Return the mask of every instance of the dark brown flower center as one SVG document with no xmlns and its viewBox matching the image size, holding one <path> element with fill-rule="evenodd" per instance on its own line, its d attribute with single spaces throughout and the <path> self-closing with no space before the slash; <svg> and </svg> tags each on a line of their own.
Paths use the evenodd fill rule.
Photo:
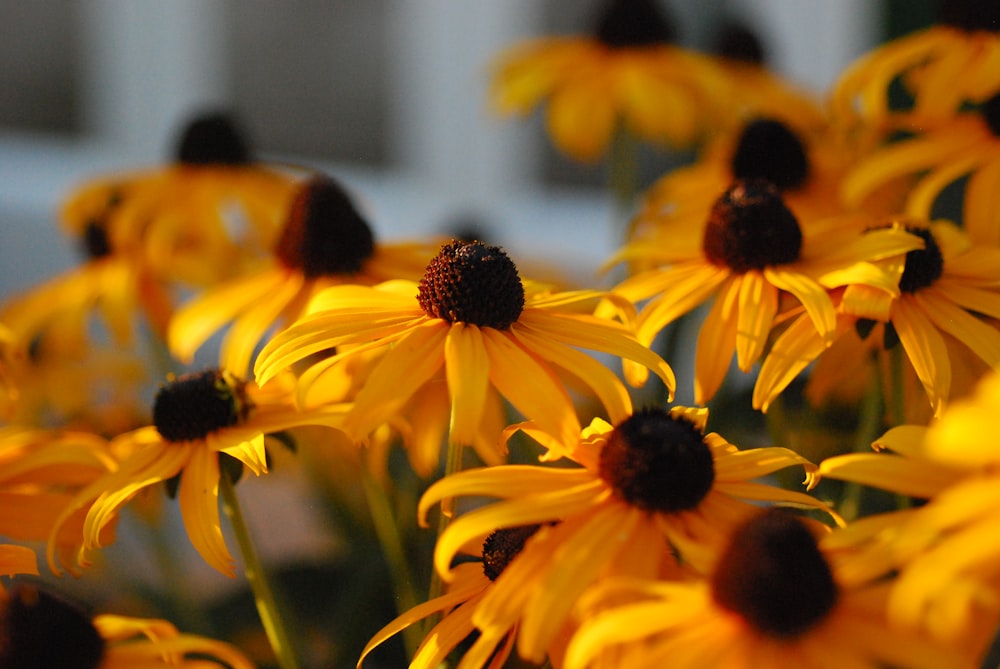
<svg viewBox="0 0 1000 669">
<path fill-rule="evenodd" d="M 9 593 L 9 597 L 0 610 L 0 667 L 15 669 L 95 669 L 101 664 L 105 650 L 105 642 L 93 625 L 89 616 L 73 604 L 33 586 L 24 585 L 13 588 Z"/>
<path fill-rule="evenodd" d="M 763 65 L 766 59 L 765 50 L 757 34 L 741 23 L 727 22 L 716 36 L 714 51 L 718 56 L 730 60 L 753 65 Z"/>
<path fill-rule="evenodd" d="M 301 271 L 308 277 L 350 275 L 359 272 L 375 252 L 375 241 L 370 226 L 357 210 L 347 192 L 336 182 L 328 177 L 318 176 L 307 181 L 297 192 L 275 251 L 277 258 L 287 267 Z"/>
<path fill-rule="evenodd" d="M 419 284 L 418 301 L 425 313 L 432 318 L 440 318 L 450 322 L 463 322 L 501 330 L 509 328 L 519 318 L 524 306 L 524 289 L 515 265 L 501 248 L 478 241 L 469 242 L 456 240 L 445 245 L 428 265 Z"/>
<path fill-rule="evenodd" d="M 221 165 L 248 165 L 251 161 L 250 150 L 243 134 L 229 115 L 222 113 L 211 113 L 199 117 L 190 122 L 182 133 L 176 153 L 176 158 L 179 163 L 192 166 Z"/>
<path fill-rule="evenodd" d="M 904 270 L 899 283 L 900 291 L 907 293 L 913 293 L 932 284 L 941 277 L 944 267 L 943 255 L 930 230 L 926 228 L 907 226 L 906 231 L 923 239 L 925 243 L 925 248 L 912 250 L 906 253 Z"/>
<path fill-rule="evenodd" d="M 807 632 L 828 616 L 836 604 L 838 592 L 830 567 L 819 549 L 815 538 L 802 521 L 784 510 L 772 509 L 755 516 L 735 531 L 712 576 L 711 583 L 713 597 L 718 605 L 740 616 L 760 634 L 782 640 L 791 640 Z"/>
<path fill-rule="evenodd" d="M 777 187 L 765 180 L 737 181 L 718 199 L 712 209 L 704 232 L 703 250 L 707 259 L 715 265 L 729 267 L 733 272 L 740 273 L 793 262 L 799 258 L 802 246 L 802 234 L 797 219 L 785 204 Z"/>
<path fill-rule="evenodd" d="M 712 488 L 715 476 L 714 459 L 701 431 L 686 419 L 672 417 L 667 410 L 648 408 L 636 413 L 616 426 L 600 454 L 599 475 L 628 504 L 648 511 L 677 512 L 696 508 Z"/>
<path fill-rule="evenodd" d="M 798 188 L 806 182 L 810 173 L 810 167 L 805 147 L 799 137 L 782 122 L 772 119 L 758 119 L 747 124 L 742 133 L 731 161 L 731 167 L 734 178 L 740 180 L 765 179 L 784 191 Z"/>
<path fill-rule="evenodd" d="M 994 136 L 1000 137 L 1000 92 L 981 104 L 980 108 L 980 112 L 984 120 L 991 132 Z"/>
<path fill-rule="evenodd" d="M 169 442 L 177 442 L 202 439 L 220 429 L 242 423 L 248 416 L 252 405 L 246 395 L 245 382 L 226 372 L 214 368 L 202 372 L 186 374 L 171 380 L 159 390 L 154 399 L 153 422 L 160 435 Z"/>
<path fill-rule="evenodd" d="M 537 524 L 500 529 L 494 531 L 488 535 L 483 544 L 482 557 L 484 575 L 492 581 L 496 580 L 508 565 L 523 549 L 526 541 L 538 531 L 541 525 Z"/>
<path fill-rule="evenodd" d="M 674 29 L 661 8 L 652 0 L 608 0 L 599 15 L 594 33 L 597 39 L 608 47 L 615 48 L 641 47 L 672 42 L 674 37 Z"/>
<path fill-rule="evenodd" d="M 981 31 L 1000 32 L 1000 4 L 993 0 L 944 0 L 941 4 L 938 15 L 938 23 L 948 25 L 968 32 Z"/>
</svg>

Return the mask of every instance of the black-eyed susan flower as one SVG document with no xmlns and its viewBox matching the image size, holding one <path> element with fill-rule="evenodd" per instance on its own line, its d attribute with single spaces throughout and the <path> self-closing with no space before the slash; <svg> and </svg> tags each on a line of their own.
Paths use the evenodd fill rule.
<svg viewBox="0 0 1000 669">
<path fill-rule="evenodd" d="M 718 124 L 712 121 L 725 108 L 726 79 L 713 59 L 672 45 L 672 28 L 656 4 L 649 0 L 612 0 L 603 7 L 592 36 L 542 38 L 515 45 L 499 57 L 490 87 L 494 105 L 501 114 L 526 114 L 546 101 L 546 126 L 553 143 L 566 154 L 581 161 L 595 161 L 604 155 L 617 129 L 623 128 L 638 138 L 671 147 L 690 147 Z"/>
<path fill-rule="evenodd" d="M 578 437 L 580 427 L 574 404 L 560 374 L 564 374 L 597 397 L 613 417 L 621 418 L 629 413 L 632 404 L 624 384 L 605 365 L 577 348 L 618 356 L 654 371 L 672 392 L 675 383 L 672 370 L 663 360 L 636 341 L 628 327 L 619 322 L 591 315 L 606 293 L 595 291 L 556 292 L 522 281 L 512 260 L 498 247 L 479 242 L 454 241 L 443 246 L 418 283 L 410 281 L 388 282 L 375 287 L 335 286 L 316 294 L 307 316 L 269 341 L 258 358 L 255 369 L 260 384 L 314 353 L 337 347 L 337 354 L 310 366 L 300 377 L 300 396 L 307 401 L 312 388 L 321 388 L 325 374 L 340 374 L 340 366 L 353 360 L 366 361 L 365 369 L 355 370 L 362 380 L 343 428 L 359 439 L 389 420 L 411 398 L 445 382 L 451 441 L 461 444 L 476 444 L 492 388 L 508 400 L 517 410 L 568 442 Z"/>
<path fill-rule="evenodd" d="M 509 465 L 464 471 L 435 482 L 422 497 L 419 508 L 422 522 L 430 508 L 441 500 L 469 496 L 501 499 L 453 519 L 439 538 L 433 559 L 437 570 L 447 582 L 457 577 L 452 559 L 466 546 L 479 542 L 496 529 L 559 522 L 546 532 L 545 552 L 534 557 L 529 572 L 533 574 L 530 589 L 522 578 L 510 575 L 533 548 L 531 543 L 497 583 L 489 602 L 478 607 L 473 622 L 483 635 L 505 635 L 517 620 L 517 646 L 520 656 L 539 662 L 568 620 L 579 595 L 603 573 L 655 579 L 675 550 L 686 563 L 705 569 L 724 544 L 729 529 L 756 509 L 752 502 L 776 502 L 826 510 L 825 505 L 804 493 L 770 486 L 753 480 L 789 466 L 803 466 L 809 473 L 815 467 L 790 450 L 774 447 L 741 451 L 717 433 L 706 433 L 707 409 L 679 407 L 638 411 L 615 426 L 596 418 L 578 439 L 566 443 L 533 423 L 519 426 L 549 449 L 549 457 L 565 456 L 582 466 L 572 467 Z"/>
<path fill-rule="evenodd" d="M 781 305 L 784 298 L 792 297 L 822 339 L 830 343 L 836 331 L 836 311 L 828 290 L 851 284 L 869 285 L 895 295 L 897 278 L 879 267 L 876 262 L 922 246 L 922 240 L 901 230 L 885 229 L 862 235 L 864 217 L 845 216 L 816 233 L 800 225 L 797 216 L 786 206 L 779 190 L 767 180 L 738 181 L 717 199 L 704 226 L 688 231 L 679 230 L 665 244 L 641 244 L 619 256 L 657 265 L 621 282 L 613 291 L 632 302 L 646 301 L 637 320 L 637 339 L 648 346 L 667 324 L 715 298 L 699 332 L 695 364 L 695 403 L 702 404 L 712 398 L 727 374 L 734 351 L 740 369 L 747 373 L 764 351 L 777 316 L 793 307 Z M 644 370 L 630 368 L 640 381 Z"/>
<path fill-rule="evenodd" d="M 343 283 L 369 285 L 400 278 L 419 278 L 435 247 L 424 243 L 377 243 L 368 223 L 341 185 L 328 177 L 318 176 L 301 183 L 285 215 L 284 228 L 274 244 L 271 262 L 242 277 L 232 279 L 204 292 L 180 308 L 171 321 L 168 333 L 168 346 L 181 361 L 190 362 L 195 352 L 210 336 L 230 325 L 221 343 L 220 360 L 223 367 L 242 373 L 248 372 L 254 354 L 269 332 L 286 326 L 300 317 L 313 294 L 326 287 Z"/>
<path fill-rule="evenodd" d="M 899 219 L 891 225 L 908 231 L 924 242 L 923 247 L 906 252 L 897 297 L 859 285 L 847 287 L 840 303 L 839 334 L 850 337 L 850 329 L 854 328 L 877 347 L 891 348 L 899 343 L 921 383 L 935 415 L 940 414 L 953 390 L 952 367 L 948 341 L 966 348 L 988 368 L 1000 367 L 1000 336 L 993 319 L 1000 318 L 1000 248 L 972 243 L 967 235 L 953 224 L 941 220 L 922 225 L 915 220 Z M 800 315 L 776 340 L 761 368 L 754 392 L 754 406 L 765 410 L 795 376 L 826 350 L 826 344 Z"/>
<path fill-rule="evenodd" d="M 225 370 L 209 369 L 173 378 L 159 390 L 154 400 L 151 425 L 114 437 L 109 447 L 121 456 L 118 466 L 88 484 L 75 494 L 51 532 L 47 555 L 50 566 L 55 573 L 60 572 L 54 553 L 54 539 L 66 519 L 81 509 L 86 509 L 82 546 L 76 561 L 84 567 L 89 563 L 87 553 L 105 544 L 102 531 L 117 518 L 119 510 L 141 491 L 153 485 L 181 476 L 177 495 L 185 527 L 193 546 L 212 567 L 229 576 L 234 575 L 234 561 L 224 543 L 219 516 L 220 454 L 232 456 L 257 476 L 267 471 L 265 445 L 270 435 L 296 426 L 309 424 L 337 426 L 342 418 L 342 407 L 334 406 L 308 411 L 298 411 L 286 398 L 286 392 L 262 391 Z"/>
<path fill-rule="evenodd" d="M 846 119 L 859 116 L 871 125 L 884 126 L 897 114 L 907 115 L 924 124 L 933 124 L 951 116 L 968 103 L 979 104 L 1000 90 L 1000 13 L 993 0 L 944 0 L 941 4 L 937 23 L 931 27 L 889 42 L 859 59 L 843 72 L 834 89 L 832 98 L 835 114 Z M 913 97 L 912 108 L 893 109 L 891 86 L 899 81 Z"/>
<path fill-rule="evenodd" d="M 299 176 L 255 161 L 245 137 L 232 118 L 222 113 L 208 113 L 191 120 L 180 136 L 173 160 L 164 167 L 98 179 L 77 189 L 65 200 L 60 213 L 63 228 L 90 246 L 97 245 L 115 253 L 134 253 L 154 275 L 183 283 L 204 286 L 233 275 L 270 248 L 278 233 Z"/>
<path fill-rule="evenodd" d="M 930 427 L 906 425 L 891 429 L 872 445 L 881 453 L 843 455 L 825 460 L 820 467 L 820 476 L 852 481 L 928 501 L 923 505 L 887 514 L 894 518 L 890 531 L 881 530 L 877 536 L 883 559 L 900 572 L 891 592 L 889 613 L 898 623 L 927 631 L 936 637 L 951 640 L 964 638 L 969 633 L 989 640 L 1000 617 L 1000 573 L 994 568 L 1000 547 L 997 542 L 997 455 L 989 439 L 1000 402 L 1000 374 L 993 372 L 984 378 L 971 397 L 953 402 Z"/>
<path fill-rule="evenodd" d="M 68 669 L 151 669 L 162 667 L 253 669 L 254 665 L 243 653 L 230 644 L 203 637 L 181 633 L 168 621 L 133 618 L 107 614 L 92 616 L 76 604 L 34 585 L 20 584 L 0 600 L 0 666 L 15 669 L 53 668 Z"/>
<path fill-rule="evenodd" d="M 914 668 L 977 667 L 975 653 L 935 643 L 914 632 L 896 629 L 886 619 L 887 586 L 844 579 L 841 567 L 844 560 L 823 545 L 826 538 L 802 520 L 782 510 L 761 511 L 738 525 L 707 579 L 675 582 L 610 582 L 589 597 L 600 602 L 600 595 L 628 593 L 635 601 L 598 610 L 584 620 L 567 648 L 565 669 L 612 666 L 650 668 L 668 665 L 691 667 L 870 667 L 889 666 Z M 615 653 L 616 664 L 605 664 L 600 661 L 605 653 Z"/>
</svg>

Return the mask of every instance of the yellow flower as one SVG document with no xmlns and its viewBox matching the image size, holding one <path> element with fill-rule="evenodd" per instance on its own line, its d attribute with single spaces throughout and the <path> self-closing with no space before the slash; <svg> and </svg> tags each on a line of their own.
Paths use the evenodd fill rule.
<svg viewBox="0 0 1000 669">
<path fill-rule="evenodd" d="M 499 58 L 490 88 L 494 105 L 501 114 L 527 114 L 547 98 L 546 126 L 554 145 L 570 156 L 581 161 L 596 161 L 606 152 L 612 137 L 619 125 L 639 138 L 673 147 L 689 147 L 717 125 L 713 120 L 725 106 L 726 80 L 717 64 L 709 58 L 669 44 L 671 29 L 656 4 L 647 0 L 611 0 L 602 11 L 594 36 L 542 38 L 513 46 Z"/>
<path fill-rule="evenodd" d="M 88 509 L 83 531 L 83 545 L 76 560 L 82 566 L 89 564 L 87 552 L 103 545 L 102 530 L 116 519 L 119 510 L 143 489 L 180 475 L 178 498 L 183 521 L 191 542 L 209 565 L 229 576 L 234 576 L 234 561 L 224 543 L 219 516 L 218 488 L 220 476 L 219 453 L 232 456 L 257 476 L 267 471 L 265 444 L 268 435 L 301 425 L 315 424 L 337 427 L 344 411 L 338 405 L 301 413 L 280 394 L 262 391 L 225 371 L 210 369 L 174 378 L 158 391 L 153 405 L 153 424 L 115 437 L 109 445 L 122 459 L 116 468 L 91 482 L 75 494 L 50 534 L 47 555 L 51 570 L 60 573 L 54 553 L 54 538 L 65 520 L 82 507 Z"/>
<path fill-rule="evenodd" d="M 230 644 L 198 636 L 179 633 L 173 625 L 164 620 L 141 619 L 105 614 L 91 618 L 74 604 L 35 586 L 21 584 L 0 600 L 0 627 L 3 631 L 4 644 L 0 644 L 0 666 L 14 668 L 43 667 L 58 667 L 62 669 L 150 669 L 166 667 L 253 669 L 254 664 Z"/>
<path fill-rule="evenodd" d="M 174 162 L 162 168 L 100 179 L 79 188 L 68 197 L 61 210 L 62 227 L 79 238 L 92 255 L 129 253 L 138 257 L 141 264 L 159 278 L 203 286 L 234 274 L 273 244 L 298 178 L 253 161 L 245 140 L 231 119 L 222 114 L 208 114 L 194 119 L 182 133 Z"/>
<path fill-rule="evenodd" d="M 893 41 L 876 49 L 859 59 L 842 74 L 835 87 L 832 100 L 835 113 L 845 119 L 858 116 L 877 126 L 884 126 L 899 114 L 910 116 L 917 122 L 933 124 L 954 114 L 967 103 L 980 103 L 1000 89 L 1000 36 L 996 33 L 1000 18 L 995 3 L 958 0 L 945 0 L 942 4 L 937 25 Z M 890 87 L 899 79 L 913 97 L 912 109 L 893 110 L 890 104 Z"/>
<path fill-rule="evenodd" d="M 885 613 L 886 585 L 855 582 L 842 576 L 841 559 L 824 545 L 825 539 L 796 517 L 778 509 L 757 513 L 734 530 L 730 541 L 707 579 L 675 582 L 611 581 L 599 586 L 588 597 L 599 603 L 604 595 L 631 596 L 635 601 L 600 608 L 585 618 L 568 646 L 564 669 L 621 666 L 639 669 L 667 666 L 736 668 L 741 667 L 871 667 L 890 666 L 912 668 L 977 667 L 972 651 L 938 644 L 912 632 L 898 630 L 887 622 Z M 602 658 L 614 657 L 614 664 L 602 663 Z"/>
<path fill-rule="evenodd" d="M 273 260 L 256 271 L 211 288 L 180 308 L 171 321 L 168 332 L 168 343 L 174 355 L 188 364 L 207 338 L 232 323 L 221 344 L 220 361 L 223 368 L 247 374 L 254 352 L 272 328 L 287 325 L 300 317 L 313 294 L 328 286 L 344 283 L 370 285 L 397 278 L 418 278 L 433 252 L 433 246 L 420 243 L 378 244 L 371 230 L 342 187 L 330 178 L 318 176 L 302 183 L 286 213 L 285 225 L 280 237 L 274 244 Z"/>
<path fill-rule="evenodd" d="M 52 551 L 63 557 L 72 556 L 82 544 L 83 513 L 65 513 L 75 493 L 116 468 L 117 462 L 105 439 L 89 433 L 65 430 L 45 430 L 9 426 L 0 429 L 0 535 L 17 542 L 37 542 L 52 540 Z M 113 527 L 108 527 L 104 539 L 110 538 Z M 57 521 L 65 517 L 61 527 L 56 531 Z"/>
<path fill-rule="evenodd" d="M 630 277 L 615 287 L 614 292 L 634 303 L 648 299 L 637 320 L 637 339 L 648 346 L 665 326 L 714 297 L 714 302 L 700 328 L 695 361 L 695 403 L 703 404 L 712 398 L 726 376 L 734 351 L 741 371 L 748 372 L 764 351 L 776 318 L 787 314 L 789 309 L 802 309 L 823 341 L 832 342 L 836 328 L 836 312 L 828 289 L 859 283 L 896 294 L 896 278 L 875 263 L 921 246 L 921 240 L 900 230 L 888 229 L 861 234 L 864 217 L 837 217 L 818 232 L 802 225 L 786 205 L 777 188 L 766 180 L 739 181 L 717 199 L 703 227 L 679 231 L 663 244 L 638 243 L 618 257 L 654 263 L 657 267 Z M 790 295 L 797 304 L 782 308 L 781 300 Z M 632 368 L 640 382 L 644 371 Z"/>
<path fill-rule="evenodd" d="M 496 529 L 559 522 L 545 533 L 546 541 L 530 563 L 530 588 L 517 565 L 536 545 L 532 542 L 496 583 L 488 604 L 480 605 L 472 620 L 483 635 L 496 639 L 507 633 L 518 620 L 517 645 L 521 657 L 539 662 L 566 623 L 580 594 L 605 572 L 655 579 L 672 562 L 674 549 L 693 568 L 706 568 L 724 543 L 729 528 L 758 508 L 744 500 L 775 502 L 825 510 L 825 505 L 804 493 L 776 488 L 753 480 L 787 467 L 801 465 L 810 473 L 814 466 L 793 452 L 779 447 L 741 451 L 716 433 L 705 434 L 708 409 L 679 408 L 640 410 L 614 427 L 598 418 L 577 439 L 567 442 L 531 423 L 513 427 L 525 431 L 549 449 L 548 457 L 568 456 L 582 467 L 558 467 L 509 465 L 469 470 L 442 479 L 430 487 L 418 505 L 422 523 L 433 504 L 460 496 L 497 498 L 501 500 L 454 518 L 440 537 L 434 553 L 435 568 L 447 582 L 458 576 L 452 560 L 464 547 L 480 541 Z"/>
<path fill-rule="evenodd" d="M 855 482 L 927 500 L 927 504 L 890 514 L 897 517 L 890 530 L 877 529 L 882 558 L 900 572 L 890 600 L 890 614 L 897 622 L 926 629 L 937 638 L 958 639 L 969 633 L 989 638 L 1000 618 L 1000 574 L 995 567 L 999 554 L 996 510 L 998 503 L 997 453 L 989 439 L 1000 404 L 1000 374 L 993 372 L 982 381 L 973 397 L 954 402 L 930 428 L 909 425 L 892 428 L 872 445 L 885 453 L 838 456 L 822 462 L 819 475 Z"/>
<path fill-rule="evenodd" d="M 1000 368 L 1000 333 L 990 319 L 1000 319 L 1000 247 L 972 244 L 967 235 L 951 223 L 939 221 L 924 225 L 904 219 L 893 222 L 893 227 L 906 230 L 924 240 L 925 248 L 908 251 L 899 285 L 900 293 L 895 299 L 887 292 L 856 285 L 844 290 L 837 332 L 842 335 L 853 327 L 863 328 L 868 336 L 881 333 L 886 348 L 900 344 L 922 385 L 935 415 L 940 415 L 952 391 L 952 366 L 947 341 L 953 340 L 967 348 L 988 367 Z M 809 323 L 800 316 L 777 338 L 762 366 L 754 391 L 753 406 L 764 410 L 803 369 L 826 350 L 827 344 L 818 337 Z M 872 333 L 877 324 L 882 326 L 878 333 Z"/>
<path fill-rule="evenodd" d="M 1000 92 L 984 102 L 977 111 L 960 114 L 943 125 L 912 137 L 893 142 L 874 151 L 860 161 L 843 182 L 844 198 L 848 205 L 854 205 L 870 195 L 876 189 L 908 177 L 914 181 L 905 203 L 905 211 L 908 215 L 925 220 L 930 218 L 932 209 L 946 188 L 968 176 L 963 196 L 962 224 L 976 242 L 1000 245 L 1000 226 L 996 218 L 997 193 L 1000 188 Z M 1000 60 L 1000 39 L 996 51 Z"/>
<path fill-rule="evenodd" d="M 342 363 L 361 359 L 367 367 L 358 371 L 362 380 L 343 428 L 359 440 L 390 419 L 408 401 L 444 380 L 451 402 L 442 407 L 450 418 L 450 440 L 462 444 L 475 444 L 492 387 L 525 416 L 568 441 L 579 435 L 579 422 L 571 397 L 558 374 L 563 373 L 596 396 L 614 418 L 624 417 L 632 406 L 624 384 L 605 366 L 576 347 L 618 356 L 653 370 L 672 392 L 675 380 L 669 365 L 635 340 L 627 326 L 590 315 L 604 294 L 596 291 L 554 292 L 523 284 L 512 261 L 502 249 L 479 242 L 452 241 L 430 262 L 420 283 L 396 280 L 375 287 L 333 286 L 316 295 L 310 307 L 310 314 L 269 342 L 258 357 L 255 372 L 262 385 L 279 372 L 317 352 L 337 348 L 337 354 L 310 366 L 300 377 L 300 396 L 308 402 L 312 387 L 322 392 L 322 381 L 329 371 L 336 376 Z"/>
</svg>

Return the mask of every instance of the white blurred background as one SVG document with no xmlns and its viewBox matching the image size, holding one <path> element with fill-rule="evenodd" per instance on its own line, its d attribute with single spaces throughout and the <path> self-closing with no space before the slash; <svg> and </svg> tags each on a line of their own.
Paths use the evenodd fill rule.
<svg viewBox="0 0 1000 669">
<path fill-rule="evenodd" d="M 478 224 L 484 237 L 504 244 L 515 254 L 549 255 L 562 264 L 587 273 L 612 249 L 611 206 L 601 189 L 602 167 L 578 167 L 551 150 L 538 120 L 504 120 L 492 116 L 486 106 L 489 63 L 501 49 L 518 39 L 538 34 L 586 32 L 597 2 L 576 0 L 43 0 L 0 3 L 0 255 L 4 266 L 0 295 L 39 281 L 75 260 L 68 243 L 60 238 L 53 215 L 58 202 L 78 182 L 96 174 L 158 164 L 171 155 L 171 142 L 189 115 L 215 106 L 233 110 L 261 155 L 320 166 L 352 185 L 370 208 L 376 232 L 383 238 L 420 235 Z M 845 65 L 883 37 L 885 0 L 662 0 L 683 45 L 707 50 L 723 20 L 740 20 L 759 34 L 774 69 L 821 93 Z"/>
</svg>

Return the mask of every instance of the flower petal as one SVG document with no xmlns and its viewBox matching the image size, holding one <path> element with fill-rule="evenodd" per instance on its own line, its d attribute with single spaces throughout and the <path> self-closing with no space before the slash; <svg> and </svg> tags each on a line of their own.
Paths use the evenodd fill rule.
<svg viewBox="0 0 1000 669">
<path fill-rule="evenodd" d="M 489 384 L 489 360 L 480 330 L 476 325 L 455 322 L 448 330 L 444 343 L 444 356 L 448 388 L 451 400 L 450 438 L 453 443 L 468 445 L 475 441 L 484 410 Z"/>
</svg>

